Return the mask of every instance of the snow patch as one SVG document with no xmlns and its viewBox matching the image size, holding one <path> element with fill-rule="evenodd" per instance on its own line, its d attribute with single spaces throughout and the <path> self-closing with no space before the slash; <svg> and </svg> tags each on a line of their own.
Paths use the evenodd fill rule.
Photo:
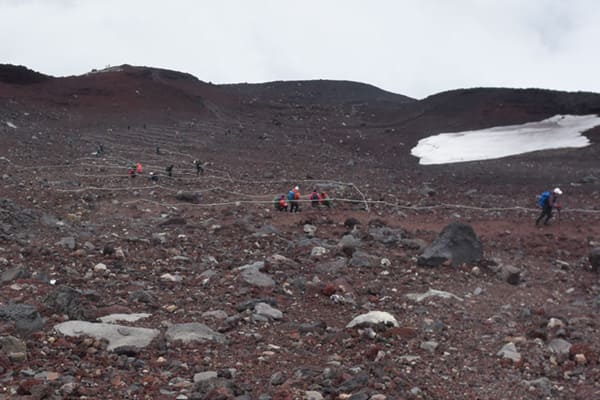
<svg viewBox="0 0 600 400">
<path fill-rule="evenodd" d="M 492 159 L 542 150 L 565 148 L 577 148 L 589 146 L 590 142 L 588 138 L 582 135 L 583 132 L 600 125 L 600 117 L 596 115 L 558 115 L 544 120 L 517 125 L 495 127 L 486 129 L 451 133 L 442 133 L 422 139 L 418 143 L 411 151 L 412 155 L 420 158 L 419 163 L 423 165 L 440 164 Z"/>
</svg>

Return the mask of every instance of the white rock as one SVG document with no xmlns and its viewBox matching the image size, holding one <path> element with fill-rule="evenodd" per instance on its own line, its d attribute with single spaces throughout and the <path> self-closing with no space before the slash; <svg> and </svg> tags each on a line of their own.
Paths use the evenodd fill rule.
<svg viewBox="0 0 600 400">
<path fill-rule="evenodd" d="M 324 399 L 321 393 L 316 391 L 306 391 L 305 394 L 304 399 L 307 400 L 322 400 Z"/>
<path fill-rule="evenodd" d="M 328 251 L 327 249 L 323 247 L 317 246 L 318 247 L 314 247 L 311 251 L 311 257 L 319 257 L 328 253 Z"/>
<path fill-rule="evenodd" d="M 160 276 L 161 279 L 166 281 L 175 282 L 180 282 L 184 279 L 179 275 L 173 275 L 169 273 L 166 273 Z"/>
<path fill-rule="evenodd" d="M 151 314 L 143 313 L 138 313 L 126 314 L 116 313 L 100 317 L 97 319 L 104 323 L 115 323 L 119 321 L 134 322 L 151 316 Z"/>
<path fill-rule="evenodd" d="M 376 324 L 383 323 L 387 325 L 392 325 L 398 328 L 399 324 L 393 315 L 387 312 L 379 311 L 371 311 L 365 314 L 362 314 L 354 318 L 351 322 L 347 324 L 346 328 L 351 328 L 358 325 L 367 324 Z"/>
<path fill-rule="evenodd" d="M 519 362 L 521 359 L 521 355 L 517 350 L 515 344 L 511 342 L 510 342 L 505 345 L 502 348 L 497 354 L 499 356 L 510 359 L 514 362 Z"/>
<path fill-rule="evenodd" d="M 106 265 L 102 263 L 99 263 L 94 266 L 94 271 L 97 272 L 103 272 L 107 270 L 107 266 Z"/>
<path fill-rule="evenodd" d="M 549 322 L 548 323 L 547 328 L 551 329 L 556 328 L 563 328 L 564 326 L 564 325 L 563 321 L 557 318 L 550 318 Z"/>
<path fill-rule="evenodd" d="M 426 292 L 421 294 L 415 293 L 410 293 L 405 296 L 414 301 L 420 302 L 430 297 L 437 297 L 455 299 L 463 302 L 463 299 L 451 293 L 434 289 L 430 289 Z"/>
</svg>

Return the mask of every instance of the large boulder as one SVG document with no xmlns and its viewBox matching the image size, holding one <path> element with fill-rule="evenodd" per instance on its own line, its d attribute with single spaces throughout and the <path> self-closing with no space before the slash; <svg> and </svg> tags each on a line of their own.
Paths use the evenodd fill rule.
<svg viewBox="0 0 600 400">
<path fill-rule="evenodd" d="M 16 331 L 21 334 L 25 335 L 42 330 L 45 321 L 41 316 L 36 308 L 33 306 L 25 304 L 9 304 L 0 306 L 0 321 L 14 321 Z"/>
<path fill-rule="evenodd" d="M 595 247 L 590 251 L 589 258 L 590 263 L 593 271 L 600 272 L 600 247 Z"/>
<path fill-rule="evenodd" d="M 93 323 L 85 321 L 72 320 L 55 325 L 54 329 L 64 335 L 73 337 L 86 336 L 90 336 L 99 339 L 103 339 L 108 341 L 107 350 L 111 351 L 122 347 L 143 348 L 149 345 L 152 340 L 160 333 L 155 329 L 133 327 L 107 323 Z"/>
<path fill-rule="evenodd" d="M 61 285 L 48 293 L 42 300 L 43 304 L 54 313 L 59 314 L 66 314 L 70 319 L 79 320 L 87 320 L 91 306 L 82 293 L 78 290 L 65 285 Z"/>
<path fill-rule="evenodd" d="M 195 192 L 181 191 L 181 190 L 176 193 L 175 198 L 179 201 L 185 202 L 194 203 L 196 204 L 200 202 L 201 198 L 201 193 L 199 192 Z"/>
<path fill-rule="evenodd" d="M 483 248 L 481 242 L 470 225 L 459 222 L 453 222 L 445 227 L 431 245 L 424 249 L 423 253 L 419 256 L 418 261 L 419 265 L 435 267 L 448 262 L 453 266 L 458 266 L 464 263 L 471 263 L 479 261 L 483 256 Z"/>
</svg>

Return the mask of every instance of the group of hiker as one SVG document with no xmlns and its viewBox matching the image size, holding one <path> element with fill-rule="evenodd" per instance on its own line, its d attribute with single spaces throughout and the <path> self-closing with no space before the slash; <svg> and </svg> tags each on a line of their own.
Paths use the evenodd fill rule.
<svg viewBox="0 0 600 400">
<path fill-rule="evenodd" d="M 131 164 L 127 171 L 127 173 L 130 178 L 134 178 L 138 175 L 143 174 L 143 166 L 140 162 Z M 194 160 L 193 163 L 195 167 L 197 177 L 204 174 L 204 164 L 199 160 Z M 173 173 L 174 166 L 175 165 L 171 164 L 164 168 L 167 176 L 172 177 Z M 153 172 L 150 172 L 150 178 L 154 183 L 158 182 L 159 178 L 157 174 Z"/>
<path fill-rule="evenodd" d="M 301 200 L 301 194 L 298 186 L 296 186 L 288 192 L 287 196 L 283 194 L 278 196 L 274 200 L 274 206 L 276 210 L 280 211 L 299 212 L 300 210 L 299 204 Z M 328 208 L 331 208 L 331 200 L 326 192 L 319 192 L 315 188 L 308 198 L 313 208 L 316 208 L 322 205 Z"/>
</svg>

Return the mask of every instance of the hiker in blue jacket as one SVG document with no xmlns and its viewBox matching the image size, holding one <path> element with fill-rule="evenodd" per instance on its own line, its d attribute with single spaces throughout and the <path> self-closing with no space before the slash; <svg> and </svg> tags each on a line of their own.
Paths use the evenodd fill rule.
<svg viewBox="0 0 600 400">
<path fill-rule="evenodd" d="M 553 208 L 557 208 L 560 213 L 561 206 L 558 201 L 559 197 L 563 193 L 560 188 L 556 188 L 551 192 L 544 192 L 540 197 L 539 204 L 542 208 L 541 214 L 539 216 L 536 220 L 536 227 L 539 223 L 545 216 L 544 225 L 547 225 L 549 220 L 552 218 L 552 212 Z"/>
</svg>

